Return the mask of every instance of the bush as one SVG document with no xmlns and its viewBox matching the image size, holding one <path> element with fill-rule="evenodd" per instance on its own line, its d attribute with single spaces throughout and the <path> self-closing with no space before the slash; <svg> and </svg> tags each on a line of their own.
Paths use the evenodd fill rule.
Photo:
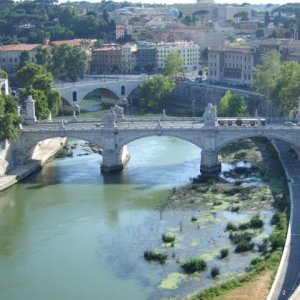
<svg viewBox="0 0 300 300">
<path fill-rule="evenodd" d="M 220 274 L 220 269 L 217 267 L 213 267 L 211 270 L 211 277 L 214 278 Z"/>
<path fill-rule="evenodd" d="M 229 236 L 230 240 L 235 244 L 245 243 L 246 242 L 250 242 L 252 238 L 253 234 L 252 234 L 248 232 L 237 233 L 233 233 L 231 232 Z"/>
<path fill-rule="evenodd" d="M 165 234 L 163 234 L 162 237 L 163 242 L 168 243 L 174 242 L 176 238 L 177 237 L 173 234 L 167 233 Z"/>
<path fill-rule="evenodd" d="M 278 248 L 282 248 L 284 246 L 285 242 L 285 237 L 282 233 L 275 230 L 271 235 L 269 239 L 270 239 L 271 245 L 273 251 L 277 249 Z"/>
<path fill-rule="evenodd" d="M 259 215 L 256 215 L 252 217 L 249 223 L 250 227 L 253 228 L 262 228 L 264 226 L 264 222 L 260 217 Z"/>
<path fill-rule="evenodd" d="M 231 212 L 238 212 L 240 210 L 240 206 L 232 206 L 230 209 Z"/>
<path fill-rule="evenodd" d="M 191 219 L 192 222 L 194 222 L 198 220 L 197 217 L 193 216 Z"/>
<path fill-rule="evenodd" d="M 236 225 L 231 222 L 229 222 L 226 227 L 226 230 L 229 231 L 234 231 L 238 230 L 238 229 L 237 225 Z"/>
<path fill-rule="evenodd" d="M 226 248 L 224 248 L 220 250 L 220 258 L 224 258 L 228 256 L 229 252 L 230 251 Z"/>
<path fill-rule="evenodd" d="M 239 230 L 245 230 L 249 228 L 249 223 L 243 223 L 239 224 L 239 228 L 238 226 Z"/>
<path fill-rule="evenodd" d="M 213 203 L 213 206 L 219 206 L 223 204 L 223 202 L 219 200 L 215 200 Z"/>
<path fill-rule="evenodd" d="M 236 246 L 235 251 L 235 252 L 239 253 L 249 251 L 253 249 L 254 247 L 254 243 L 251 243 L 249 242 L 244 241 L 240 243 Z"/>
<path fill-rule="evenodd" d="M 191 259 L 182 265 L 181 266 L 186 273 L 192 273 L 206 270 L 207 266 L 206 262 L 203 259 L 199 258 L 193 258 L 195 259 Z"/>
<path fill-rule="evenodd" d="M 167 254 L 160 253 L 160 252 L 153 251 L 149 250 L 151 251 L 144 251 L 144 258 L 148 261 L 157 261 L 162 264 L 164 264 L 167 258 Z"/>
</svg>

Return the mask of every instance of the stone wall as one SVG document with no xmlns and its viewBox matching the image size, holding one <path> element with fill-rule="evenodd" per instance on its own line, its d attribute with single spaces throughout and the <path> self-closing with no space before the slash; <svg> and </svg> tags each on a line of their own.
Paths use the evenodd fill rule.
<svg viewBox="0 0 300 300">
<path fill-rule="evenodd" d="M 208 103 L 212 103 L 214 105 L 218 105 L 219 101 L 223 97 L 227 90 L 231 90 L 232 93 L 240 95 L 244 97 L 247 104 L 250 116 L 255 116 L 255 112 L 256 108 L 259 116 L 278 116 L 279 112 L 268 102 L 265 99 L 264 95 L 259 95 L 247 90 L 230 87 L 226 87 L 214 85 L 194 83 L 187 82 L 183 83 L 178 82 L 176 87 L 172 95 L 172 99 L 176 104 L 180 104 L 188 107 L 192 107 L 192 99 L 195 99 L 195 106 L 199 112 L 199 108 L 203 113 Z"/>
<path fill-rule="evenodd" d="M 0 176 L 1 176 L 5 175 L 8 169 L 9 165 L 10 148 L 10 144 L 6 141 L 0 141 Z"/>
</svg>

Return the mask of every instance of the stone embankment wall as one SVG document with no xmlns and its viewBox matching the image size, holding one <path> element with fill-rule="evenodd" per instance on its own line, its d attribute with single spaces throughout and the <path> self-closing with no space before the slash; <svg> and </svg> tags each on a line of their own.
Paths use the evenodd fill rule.
<svg viewBox="0 0 300 300">
<path fill-rule="evenodd" d="M 196 108 L 204 111 L 208 103 L 213 103 L 211 104 L 217 105 L 222 97 L 223 97 L 227 90 L 231 90 L 232 93 L 240 95 L 244 97 L 248 107 L 248 110 L 251 116 L 255 116 L 255 112 L 256 108 L 259 116 L 278 116 L 279 112 L 273 107 L 271 103 L 266 101 L 264 96 L 252 92 L 248 90 L 240 89 L 232 87 L 227 87 L 214 85 L 185 82 L 186 83 L 182 83 L 178 82 L 172 95 L 172 99 L 176 104 L 180 104 L 188 107 L 192 107 L 192 100 L 194 99 Z"/>
<path fill-rule="evenodd" d="M 5 175 L 8 170 L 9 166 L 9 161 L 12 161 L 11 156 L 10 145 L 7 141 L 4 141 L 0 142 L 0 176 L 1 176 Z"/>
<path fill-rule="evenodd" d="M 24 178 L 32 173 L 44 165 L 50 158 L 54 156 L 59 149 L 67 142 L 66 138 L 53 138 L 55 139 L 50 139 L 39 142 L 33 149 L 30 149 L 26 156 L 30 157 L 30 159 L 26 159 L 21 162 L 23 163 L 18 163 L 14 156 L 15 149 L 14 144 L 10 144 L 6 141 L 1 143 L 0 156 L 0 191 L 5 189 L 11 186 L 20 180 Z"/>
</svg>

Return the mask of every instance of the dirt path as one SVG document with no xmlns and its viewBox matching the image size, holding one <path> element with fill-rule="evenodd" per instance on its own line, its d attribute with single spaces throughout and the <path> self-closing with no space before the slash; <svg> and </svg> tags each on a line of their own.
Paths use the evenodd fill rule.
<svg viewBox="0 0 300 300">
<path fill-rule="evenodd" d="M 241 287 L 231 291 L 227 293 L 220 298 L 217 299 L 228 300 L 262 300 L 267 298 L 269 292 L 272 274 L 272 272 L 268 271 L 263 274 L 254 280 L 246 284 Z"/>
</svg>

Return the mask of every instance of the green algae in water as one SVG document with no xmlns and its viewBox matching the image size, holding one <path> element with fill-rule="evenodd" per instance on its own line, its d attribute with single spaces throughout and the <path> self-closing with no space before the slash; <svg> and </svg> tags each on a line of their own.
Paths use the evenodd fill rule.
<svg viewBox="0 0 300 300">
<path fill-rule="evenodd" d="M 191 244 L 190 242 L 190 247 L 194 247 L 198 246 L 200 242 L 199 241 L 198 239 L 193 238 Z"/>
<path fill-rule="evenodd" d="M 159 286 L 159 288 L 164 289 L 177 289 L 182 281 L 187 279 L 188 277 L 188 275 L 182 273 L 172 272 L 164 279 L 162 281 Z"/>
</svg>

